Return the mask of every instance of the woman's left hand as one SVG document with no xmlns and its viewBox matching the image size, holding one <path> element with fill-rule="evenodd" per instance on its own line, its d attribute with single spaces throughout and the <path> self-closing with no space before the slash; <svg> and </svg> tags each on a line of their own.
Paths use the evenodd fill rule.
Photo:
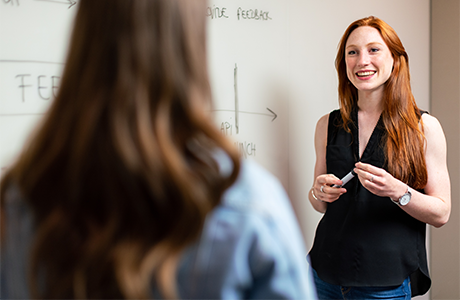
<svg viewBox="0 0 460 300">
<path fill-rule="evenodd" d="M 372 193 L 378 196 L 385 197 L 389 197 L 393 199 L 397 199 L 403 195 L 407 190 L 407 185 L 395 178 L 385 170 L 366 163 L 358 162 L 355 166 L 354 172 L 357 174 L 360 181 L 363 186 Z"/>
<path fill-rule="evenodd" d="M 447 146 L 444 134 L 441 125 L 437 119 L 427 114 L 423 114 L 422 116 L 425 139 L 425 158 L 428 177 L 427 183 L 423 188 L 423 193 L 416 190 L 411 191 L 412 195 L 409 204 L 401 207 L 404 211 L 419 221 L 432 225 L 439 228 L 448 222 L 451 210 L 451 187 L 447 164 Z M 407 185 L 394 177 L 383 169 L 365 163 L 357 162 L 354 170 L 357 174 L 361 184 L 373 194 L 384 197 L 389 197 L 395 200 L 400 198 L 407 190 Z"/>
</svg>

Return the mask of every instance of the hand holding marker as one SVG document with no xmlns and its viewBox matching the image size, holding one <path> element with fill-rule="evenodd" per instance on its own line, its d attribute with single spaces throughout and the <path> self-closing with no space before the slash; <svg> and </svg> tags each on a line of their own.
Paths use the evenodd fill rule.
<svg viewBox="0 0 460 300">
<path fill-rule="evenodd" d="M 341 179 L 342 183 L 342 185 L 332 185 L 332 187 L 337 187 L 339 188 L 343 186 L 353 178 L 356 174 L 353 170 L 351 171 L 345 176 Z"/>
</svg>

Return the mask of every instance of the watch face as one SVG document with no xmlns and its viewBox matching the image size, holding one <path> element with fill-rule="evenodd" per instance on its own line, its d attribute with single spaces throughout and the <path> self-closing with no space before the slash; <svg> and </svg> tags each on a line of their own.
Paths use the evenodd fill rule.
<svg viewBox="0 0 460 300">
<path fill-rule="evenodd" d="M 411 198 L 410 194 L 407 193 L 401 197 L 399 201 L 400 205 L 402 205 L 403 206 L 408 204 Z"/>
</svg>

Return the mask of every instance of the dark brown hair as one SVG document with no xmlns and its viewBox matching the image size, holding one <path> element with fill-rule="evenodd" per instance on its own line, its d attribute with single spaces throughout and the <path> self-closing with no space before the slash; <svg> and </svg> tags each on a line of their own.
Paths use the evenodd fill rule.
<svg viewBox="0 0 460 300">
<path fill-rule="evenodd" d="M 35 214 L 36 232 L 32 256 L 31 283 L 34 298 L 150 298 L 150 288 L 154 282 L 166 297 L 176 297 L 175 271 L 181 252 L 199 237 L 206 215 L 219 204 L 223 192 L 234 182 L 239 171 L 239 158 L 236 150 L 216 127 L 210 115 L 211 95 L 207 72 L 205 0 L 80 0 L 67 60 L 59 92 L 42 123 L 16 163 L 10 168 L 2 182 L 1 201 L 3 213 L 6 190 L 16 185 Z M 221 173 L 215 157 L 216 148 L 222 150 L 233 162 L 233 170 L 229 176 Z"/>
<path fill-rule="evenodd" d="M 356 87 L 349 82 L 346 71 L 345 52 L 346 43 L 351 33 L 360 26 L 369 26 L 377 29 L 391 52 L 394 62 L 392 72 L 384 87 L 382 120 L 386 130 L 386 158 L 389 171 L 392 175 L 415 188 L 423 188 L 427 182 L 427 173 L 424 152 L 424 146 L 425 138 L 423 132 L 423 124 L 421 118 L 421 113 L 412 94 L 410 83 L 409 58 L 402 43 L 393 28 L 380 19 L 371 16 L 356 21 L 349 25 L 341 39 L 336 58 L 336 67 L 338 74 L 339 85 L 338 89 L 340 106 L 343 120 L 343 126 L 347 130 L 351 120 L 351 114 L 358 101 L 358 95 Z"/>
</svg>

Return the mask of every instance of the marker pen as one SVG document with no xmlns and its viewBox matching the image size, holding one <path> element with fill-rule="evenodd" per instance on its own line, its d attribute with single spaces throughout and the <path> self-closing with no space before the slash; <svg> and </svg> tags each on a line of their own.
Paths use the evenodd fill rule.
<svg viewBox="0 0 460 300">
<path fill-rule="evenodd" d="M 341 187 L 343 186 L 353 178 L 356 174 L 353 170 L 351 171 L 345 176 L 341 179 L 343 183 L 341 184 L 343 185 L 334 185 L 331 187 Z"/>
</svg>

